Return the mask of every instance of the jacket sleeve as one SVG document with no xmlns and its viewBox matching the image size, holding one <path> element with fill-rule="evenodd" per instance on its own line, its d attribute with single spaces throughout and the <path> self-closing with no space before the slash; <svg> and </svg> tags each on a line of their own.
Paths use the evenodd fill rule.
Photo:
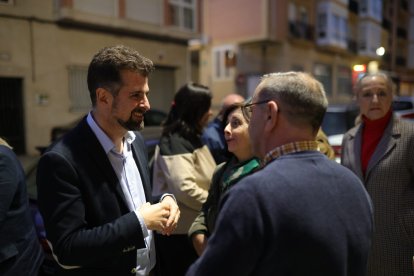
<svg viewBox="0 0 414 276">
<path fill-rule="evenodd" d="M 207 219 L 208 213 L 213 204 L 218 204 L 218 197 L 221 196 L 217 193 L 219 192 L 221 183 L 220 182 L 221 177 L 225 168 L 226 163 L 222 163 L 218 165 L 213 175 L 206 202 L 204 203 L 200 212 L 198 216 L 196 217 L 189 230 L 188 235 L 191 238 L 192 235 L 198 233 L 203 233 L 206 235 L 210 235 L 211 230 L 208 226 Z"/>
<path fill-rule="evenodd" d="M 201 183 L 198 183 L 199 180 L 195 178 L 196 172 L 195 174 L 196 167 L 194 163 L 194 159 L 192 153 L 187 153 L 185 154 L 180 154 L 169 156 L 165 156 L 159 155 L 157 160 L 158 164 L 158 172 L 164 174 L 163 180 L 166 182 L 169 192 L 173 193 L 178 201 L 192 209 L 196 210 L 200 210 L 202 205 L 207 199 L 208 191 L 202 187 Z"/>
<path fill-rule="evenodd" d="M 259 237 L 263 237 L 265 229 L 264 219 L 261 213 L 261 209 L 257 201 L 249 192 L 239 191 L 235 192 L 231 190 L 224 195 L 220 205 L 220 212 L 217 221 L 217 225 L 212 235 L 209 239 L 207 247 L 201 256 L 189 269 L 186 275 L 191 276 L 195 275 L 199 276 L 210 275 L 254 275 L 255 265 L 261 257 L 260 253 L 265 245 L 266 241 Z"/>
<path fill-rule="evenodd" d="M 108 208 L 116 208 L 114 198 L 108 197 L 114 194 L 108 191 L 108 183 L 96 182 L 91 178 L 80 178 L 79 173 L 67 159 L 57 152 L 47 152 L 39 161 L 37 174 L 38 196 L 38 204 L 45 223 L 47 238 L 58 261 L 64 268 L 86 266 L 107 260 L 114 263 L 125 254 L 136 254 L 136 249 L 145 247 L 142 231 L 136 215 L 132 212 L 117 217 L 113 215 L 105 221 L 89 213 L 91 209 Z M 90 198 L 86 195 L 92 191 L 87 189 L 95 189 Z M 102 209 L 101 213 L 106 213 L 110 209 Z"/>
<path fill-rule="evenodd" d="M 1 152 L 0 155 L 0 223 L 4 221 L 9 210 L 17 190 L 18 178 L 17 176 L 18 172 L 14 168 L 13 164 L 14 164 L 13 160 L 7 155 Z"/>
</svg>

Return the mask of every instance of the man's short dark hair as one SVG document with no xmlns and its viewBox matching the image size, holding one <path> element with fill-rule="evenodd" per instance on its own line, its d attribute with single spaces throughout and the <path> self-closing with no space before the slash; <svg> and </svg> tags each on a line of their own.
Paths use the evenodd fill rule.
<svg viewBox="0 0 414 276">
<path fill-rule="evenodd" d="M 121 45 L 111 47 L 105 47 L 95 54 L 89 66 L 87 79 L 88 87 L 92 104 L 94 107 L 96 104 L 96 89 L 100 88 L 104 88 L 111 92 L 115 97 L 122 85 L 121 74 L 119 73 L 123 70 L 128 70 L 139 73 L 146 78 L 154 69 L 153 61 L 141 55 L 134 49 Z"/>
</svg>

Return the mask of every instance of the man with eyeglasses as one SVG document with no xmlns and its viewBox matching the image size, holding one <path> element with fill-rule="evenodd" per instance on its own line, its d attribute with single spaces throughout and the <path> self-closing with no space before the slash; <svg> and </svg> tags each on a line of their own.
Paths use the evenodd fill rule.
<svg viewBox="0 0 414 276">
<path fill-rule="evenodd" d="M 210 238 L 205 252 L 190 269 L 187 275 L 365 275 L 373 227 L 372 206 L 371 201 L 360 180 L 349 170 L 330 160 L 318 150 L 315 139 L 327 106 L 327 101 L 323 87 L 318 81 L 306 73 L 294 72 L 266 74 L 257 87 L 250 103 L 243 107 L 244 116 L 250 120 L 249 130 L 254 152 L 262 161 L 262 169 L 244 179 L 224 196 L 214 234 Z"/>
</svg>

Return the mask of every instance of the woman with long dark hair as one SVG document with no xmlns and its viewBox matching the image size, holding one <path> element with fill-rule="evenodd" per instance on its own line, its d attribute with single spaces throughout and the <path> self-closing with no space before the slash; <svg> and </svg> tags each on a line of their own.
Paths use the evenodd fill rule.
<svg viewBox="0 0 414 276">
<path fill-rule="evenodd" d="M 162 136 L 156 150 L 155 155 L 153 177 L 153 193 L 157 194 L 161 192 L 171 193 L 175 196 L 181 212 L 180 220 L 174 234 L 167 236 L 158 235 L 156 241 L 159 266 L 161 275 L 184 275 L 189 266 L 195 261 L 197 255 L 187 237 L 187 233 L 191 225 L 207 198 L 211 179 L 216 164 L 208 148 L 201 142 L 201 134 L 211 115 L 211 104 L 212 94 L 207 87 L 193 83 L 188 83 L 179 89 L 175 96 L 167 118 L 164 124 Z"/>
</svg>

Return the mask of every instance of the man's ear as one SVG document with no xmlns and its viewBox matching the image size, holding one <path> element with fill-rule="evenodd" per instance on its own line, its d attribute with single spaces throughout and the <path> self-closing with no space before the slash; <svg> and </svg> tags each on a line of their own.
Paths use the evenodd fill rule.
<svg viewBox="0 0 414 276">
<path fill-rule="evenodd" d="M 276 127 L 279 117 L 278 118 L 279 115 L 278 110 L 279 112 L 279 107 L 277 103 L 273 101 L 271 101 L 266 104 L 266 122 L 265 129 L 270 131 L 275 127 Z"/>
<path fill-rule="evenodd" d="M 106 89 L 99 87 L 101 88 L 97 88 L 95 94 L 96 92 L 96 99 L 97 103 L 108 104 L 112 95 Z"/>
</svg>

